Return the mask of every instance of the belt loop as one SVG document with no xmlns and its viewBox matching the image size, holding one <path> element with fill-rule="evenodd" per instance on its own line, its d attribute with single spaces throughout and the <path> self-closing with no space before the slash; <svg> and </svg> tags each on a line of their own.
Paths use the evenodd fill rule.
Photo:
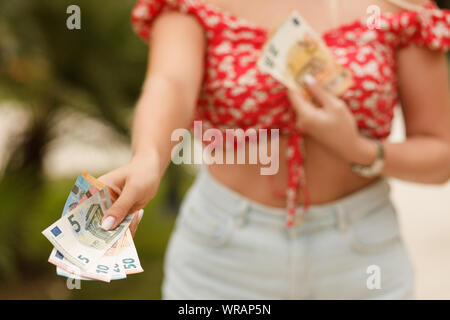
<svg viewBox="0 0 450 320">
<path fill-rule="evenodd" d="M 243 200 L 240 206 L 236 215 L 236 219 L 235 223 L 236 227 L 241 228 L 246 224 L 247 220 L 247 215 L 249 207 L 249 203 L 245 200 Z"/>
<path fill-rule="evenodd" d="M 336 213 L 336 219 L 337 227 L 340 232 L 344 232 L 346 231 L 348 226 L 347 215 L 345 209 L 341 204 L 337 204 L 336 207 L 337 212 Z"/>
</svg>

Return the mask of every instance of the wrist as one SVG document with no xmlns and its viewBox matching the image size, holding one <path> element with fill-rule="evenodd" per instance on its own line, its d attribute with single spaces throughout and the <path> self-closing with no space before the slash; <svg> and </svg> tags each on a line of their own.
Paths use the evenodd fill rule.
<svg viewBox="0 0 450 320">
<path fill-rule="evenodd" d="M 354 145 L 352 154 L 349 160 L 351 163 L 363 166 L 370 166 L 376 161 L 378 154 L 378 148 L 377 143 L 373 140 L 363 136 L 359 135 Z"/>
<path fill-rule="evenodd" d="M 130 162 L 136 164 L 140 165 L 142 164 L 150 168 L 151 171 L 159 177 L 162 177 L 163 171 L 164 171 L 161 165 L 161 160 L 160 155 L 157 149 L 152 147 L 148 147 L 144 150 L 134 151 Z"/>
<path fill-rule="evenodd" d="M 351 167 L 354 172 L 363 177 L 368 178 L 372 178 L 380 175 L 382 171 L 385 164 L 385 155 L 384 146 L 381 141 L 375 140 L 370 140 L 366 138 L 363 140 L 361 140 L 360 151 L 358 159 L 360 162 L 355 162 L 351 163 Z M 375 146 L 376 150 L 375 160 L 370 160 L 374 157 L 372 155 L 373 153 L 372 148 L 373 144 Z"/>
<path fill-rule="evenodd" d="M 133 141 L 132 144 L 132 159 L 151 159 L 158 155 L 159 158 L 159 151 L 158 144 L 154 142 L 150 141 L 146 140 L 148 141 Z"/>
</svg>

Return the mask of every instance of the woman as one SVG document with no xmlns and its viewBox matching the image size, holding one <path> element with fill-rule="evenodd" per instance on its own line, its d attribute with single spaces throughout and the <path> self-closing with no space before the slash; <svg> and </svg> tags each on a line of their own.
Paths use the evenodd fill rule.
<svg viewBox="0 0 450 320">
<path fill-rule="evenodd" d="M 166 255 L 163 297 L 167 299 L 322 299 L 336 298 L 357 299 L 410 299 L 413 283 L 411 266 L 400 238 L 396 212 L 389 198 L 389 187 L 384 177 L 433 184 L 446 183 L 450 174 L 450 111 L 446 61 L 444 53 L 450 45 L 450 15 L 428 1 L 368 0 L 331 1 L 189 0 L 140 0 L 132 12 L 134 27 L 140 36 L 151 43 L 148 72 L 136 111 L 132 135 L 133 156 L 130 163 L 103 176 L 101 180 L 120 191 L 120 197 L 104 218 L 103 227 L 110 230 L 119 224 L 125 215 L 143 208 L 156 194 L 160 180 L 170 160 L 172 148 L 176 142 L 170 142 L 172 131 L 190 127 L 193 119 L 201 120 L 204 128 L 280 128 L 278 173 L 271 176 L 259 174 L 264 165 L 216 164 L 203 167 L 183 203 Z M 354 83 L 341 97 L 332 96 L 311 77 L 305 77 L 307 89 L 313 99 L 311 103 L 295 92 L 289 91 L 269 75 L 261 73 L 256 66 L 258 56 L 272 26 L 295 8 L 323 38 L 338 62 L 352 72 Z M 403 143 L 389 143 L 385 138 L 389 135 L 394 106 L 400 103 L 405 117 L 407 138 Z M 377 28 L 370 27 L 362 18 L 370 5 L 377 5 L 382 15 L 376 16 Z"/>
</svg>

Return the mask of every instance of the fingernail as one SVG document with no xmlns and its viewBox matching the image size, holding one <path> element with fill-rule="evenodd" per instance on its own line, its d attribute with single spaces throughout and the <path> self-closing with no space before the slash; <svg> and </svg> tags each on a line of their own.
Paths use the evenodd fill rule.
<svg viewBox="0 0 450 320">
<path fill-rule="evenodd" d="M 310 74 L 306 74 L 304 77 L 304 81 L 308 84 L 310 85 L 314 85 L 316 83 L 316 79 L 311 75 Z"/>
<path fill-rule="evenodd" d="M 143 208 L 142 210 L 141 208 L 138 212 L 138 222 L 139 224 L 143 216 L 144 212 Z"/>
<path fill-rule="evenodd" d="M 101 225 L 101 228 L 106 231 L 110 230 L 114 224 L 115 220 L 116 219 L 112 216 L 108 216 L 108 217 L 104 219 Z"/>
</svg>

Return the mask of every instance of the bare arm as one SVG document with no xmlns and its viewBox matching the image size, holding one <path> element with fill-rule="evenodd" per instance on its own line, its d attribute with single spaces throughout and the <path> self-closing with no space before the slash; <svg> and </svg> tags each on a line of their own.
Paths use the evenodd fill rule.
<svg viewBox="0 0 450 320">
<path fill-rule="evenodd" d="M 412 45 L 408 48 L 401 50 L 397 53 L 397 70 L 398 84 L 405 123 L 407 140 L 401 143 L 384 143 L 386 151 L 386 163 L 383 171 L 384 175 L 414 182 L 435 184 L 447 182 L 450 178 L 450 103 L 447 60 L 445 54 Z M 390 6 L 384 6 L 386 11 L 391 12 L 401 9 L 420 10 L 421 6 L 430 0 L 389 0 Z M 373 158 L 376 151 L 366 143 L 366 165 Z"/>
<path fill-rule="evenodd" d="M 444 54 L 416 47 L 411 47 L 398 53 L 398 77 L 407 138 L 405 142 L 399 143 L 386 143 L 386 164 L 383 174 L 410 181 L 425 183 L 446 183 L 450 177 L 450 100 L 446 58 Z"/>
<path fill-rule="evenodd" d="M 172 144 L 170 140 L 172 131 L 176 129 L 189 127 L 200 88 L 203 74 L 203 64 L 205 45 L 204 33 L 199 23 L 191 16 L 176 12 L 168 12 L 161 15 L 154 22 L 152 32 L 148 69 L 141 95 L 137 104 L 132 133 L 132 147 L 133 155 L 130 163 L 101 177 L 102 181 L 119 192 L 120 196 L 104 217 L 102 227 L 109 230 L 115 228 L 127 214 L 132 213 L 144 207 L 156 194 L 161 179 L 170 159 Z M 133 234 L 137 226 L 138 219 L 134 220 L 131 227 Z"/>
<path fill-rule="evenodd" d="M 203 73 L 203 62 L 205 42 L 201 27 L 194 18 L 177 12 L 164 14 L 155 21 L 153 28 L 152 40 L 149 58 L 149 65 L 141 96 L 137 105 L 134 120 L 132 135 L 133 156 L 157 155 L 161 161 L 160 173 L 162 174 L 169 161 L 171 146 L 169 142 L 172 131 L 177 128 L 184 128 L 189 127 L 200 87 Z"/>
</svg>

